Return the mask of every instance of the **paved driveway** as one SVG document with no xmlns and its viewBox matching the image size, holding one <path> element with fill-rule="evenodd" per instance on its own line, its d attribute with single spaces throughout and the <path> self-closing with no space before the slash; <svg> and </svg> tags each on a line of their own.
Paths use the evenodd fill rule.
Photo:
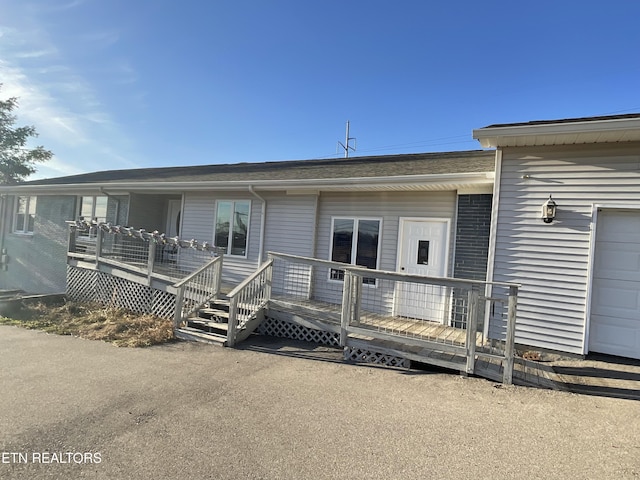
<svg viewBox="0 0 640 480">
<path fill-rule="evenodd" d="M 517 387 L 498 387 L 493 382 L 449 374 L 393 370 L 342 364 L 334 351 L 294 342 L 264 339 L 241 351 L 198 344 L 180 343 L 145 349 L 120 349 L 104 343 L 0 326 L 0 478 L 192 479 L 209 478 L 234 479 L 317 479 L 508 478 L 529 479 L 640 478 L 640 402 Z"/>
</svg>

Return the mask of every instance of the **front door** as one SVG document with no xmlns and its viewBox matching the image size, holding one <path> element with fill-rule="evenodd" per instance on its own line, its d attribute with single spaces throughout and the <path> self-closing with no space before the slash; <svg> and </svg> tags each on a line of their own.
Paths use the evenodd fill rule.
<svg viewBox="0 0 640 480">
<path fill-rule="evenodd" d="M 398 272 L 407 274 L 436 277 L 444 277 L 447 273 L 449 237 L 449 229 L 450 223 L 448 219 L 412 219 L 400 219 L 400 231 L 398 261 Z M 445 319 L 445 306 L 446 302 L 445 287 L 415 283 L 403 282 L 396 285 L 396 304 L 395 315 L 404 317 L 435 321 L 443 323 Z"/>
</svg>

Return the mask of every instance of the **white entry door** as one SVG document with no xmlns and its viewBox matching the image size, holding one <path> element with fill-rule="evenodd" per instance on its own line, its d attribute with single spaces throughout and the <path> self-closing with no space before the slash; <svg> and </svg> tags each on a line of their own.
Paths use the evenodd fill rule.
<svg viewBox="0 0 640 480">
<path fill-rule="evenodd" d="M 398 272 L 424 276 L 442 277 L 446 276 L 448 260 L 449 232 L 450 224 L 448 219 L 401 219 L 398 258 Z M 424 319 L 443 323 L 445 319 L 446 292 L 444 287 L 422 284 L 401 282 L 396 286 L 396 305 L 395 314 L 402 317 Z"/>
<path fill-rule="evenodd" d="M 632 210 L 603 210 L 598 213 L 593 272 L 591 317 L 589 343 L 589 351 L 640 359 L 640 212 Z"/>
</svg>

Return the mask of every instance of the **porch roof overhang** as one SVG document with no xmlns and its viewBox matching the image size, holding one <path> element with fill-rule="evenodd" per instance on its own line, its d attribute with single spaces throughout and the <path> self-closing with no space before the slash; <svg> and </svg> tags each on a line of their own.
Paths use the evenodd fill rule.
<svg viewBox="0 0 640 480">
<path fill-rule="evenodd" d="M 257 191 L 284 191 L 302 194 L 307 193 L 349 191 L 433 191 L 487 188 L 493 185 L 495 175 L 492 171 L 444 174 L 406 175 L 378 177 L 328 178 L 316 179 L 265 180 L 215 181 L 171 181 L 84 183 L 57 185 L 42 185 L 24 184 L 0 186 L 0 194 L 37 195 L 95 195 L 97 191 L 112 194 L 142 193 L 169 194 L 203 191 L 246 191 L 250 189 Z"/>
<path fill-rule="evenodd" d="M 517 147 L 606 143 L 614 143 L 640 141 L 640 114 L 630 114 L 626 115 L 557 120 L 495 125 L 473 130 L 473 138 L 479 141 L 483 148 Z"/>
</svg>

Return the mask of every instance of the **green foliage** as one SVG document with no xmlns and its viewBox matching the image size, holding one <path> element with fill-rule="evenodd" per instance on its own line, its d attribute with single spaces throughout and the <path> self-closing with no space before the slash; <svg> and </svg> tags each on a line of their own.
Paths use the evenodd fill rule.
<svg viewBox="0 0 640 480">
<path fill-rule="evenodd" d="M 36 170 L 35 164 L 48 161 L 53 155 L 51 151 L 46 150 L 41 145 L 34 148 L 26 148 L 29 139 L 38 135 L 34 126 L 26 126 L 18 127 L 14 126 L 17 118 L 13 113 L 18 106 L 18 98 L 12 97 L 0 101 L 0 184 L 14 184 L 23 181 Z"/>
</svg>

